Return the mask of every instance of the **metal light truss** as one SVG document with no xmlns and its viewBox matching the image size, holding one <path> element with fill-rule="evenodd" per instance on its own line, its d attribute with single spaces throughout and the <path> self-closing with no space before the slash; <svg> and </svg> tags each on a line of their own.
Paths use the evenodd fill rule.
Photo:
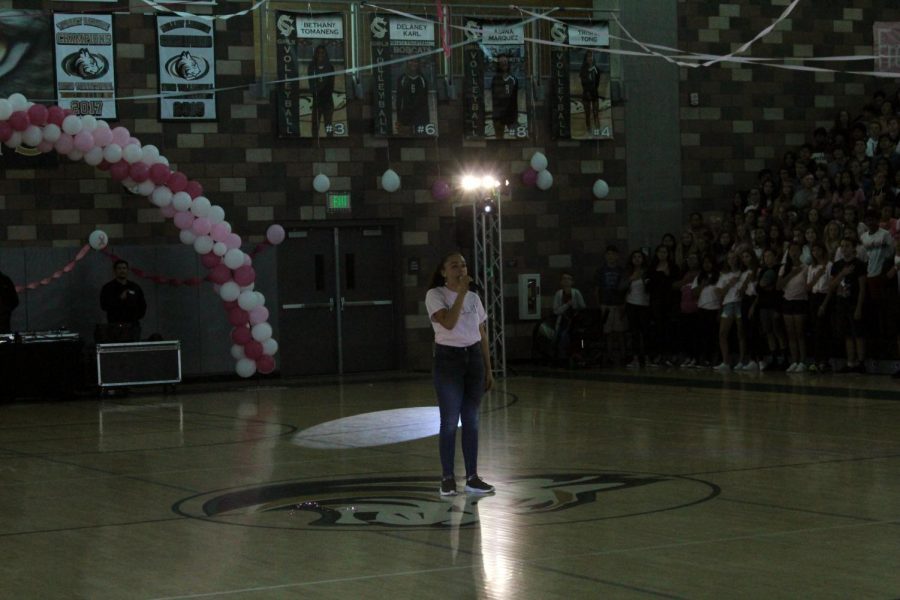
<svg viewBox="0 0 900 600">
<path fill-rule="evenodd" d="M 475 283 L 483 290 L 485 308 L 487 315 L 487 327 L 493 373 L 505 378 L 506 370 L 505 335 L 504 327 L 505 319 L 503 292 L 501 205 L 501 196 L 495 188 L 480 203 L 476 203 L 473 212 Z M 483 210 L 486 203 L 493 204 L 491 212 Z"/>
</svg>

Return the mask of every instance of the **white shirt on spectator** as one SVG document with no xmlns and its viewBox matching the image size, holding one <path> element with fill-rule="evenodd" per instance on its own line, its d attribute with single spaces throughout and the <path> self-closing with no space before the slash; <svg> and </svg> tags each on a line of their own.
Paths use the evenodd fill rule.
<svg viewBox="0 0 900 600">
<path fill-rule="evenodd" d="M 708 285 L 701 290 L 698 300 L 698 308 L 710 310 L 720 310 L 722 305 L 720 298 L 716 290 L 716 285 Z M 699 276 L 694 279 L 691 288 L 693 290 L 699 288 Z"/>
<path fill-rule="evenodd" d="M 783 290 L 784 299 L 788 301 L 803 300 L 808 300 L 807 283 L 807 272 L 809 268 L 807 265 L 803 265 L 800 271 L 796 274 L 788 279 L 785 284 Z M 785 266 L 782 266 L 779 272 L 779 277 L 786 275 Z"/>
<path fill-rule="evenodd" d="M 868 230 L 860 237 L 861 244 L 867 255 L 867 275 L 869 277 L 876 277 L 882 274 L 885 263 L 890 257 L 894 255 L 895 249 L 894 241 L 890 233 L 886 229 L 878 228 L 875 233 L 869 233 Z"/>
<path fill-rule="evenodd" d="M 479 327 L 487 319 L 485 310 L 478 295 L 470 291 L 466 293 L 458 320 L 454 328 L 450 331 L 430 318 L 441 309 L 450 310 L 458 295 L 455 291 L 451 290 L 445 286 L 428 289 L 425 301 L 427 312 L 435 334 L 435 342 L 440 345 L 458 347 L 467 347 L 479 342 L 481 338 Z"/>
<path fill-rule="evenodd" d="M 639 306 L 649 306 L 649 293 L 646 287 L 645 281 L 642 276 L 637 278 L 637 279 L 630 281 L 628 291 L 626 295 L 626 303 Z"/>
<path fill-rule="evenodd" d="M 722 273 L 716 284 L 716 288 L 722 290 L 729 286 L 732 281 L 737 281 L 734 285 L 728 288 L 722 300 L 723 304 L 733 303 L 741 300 L 740 292 L 740 288 L 747 275 L 746 273 L 742 274 L 739 272 L 730 272 L 726 273 Z"/>
<path fill-rule="evenodd" d="M 833 264 L 830 260 L 826 265 L 814 265 L 809 267 L 806 281 L 808 287 L 812 283 L 811 293 L 816 294 L 827 294 L 830 280 L 830 274 Z M 819 275 L 824 272 L 820 278 Z"/>
</svg>

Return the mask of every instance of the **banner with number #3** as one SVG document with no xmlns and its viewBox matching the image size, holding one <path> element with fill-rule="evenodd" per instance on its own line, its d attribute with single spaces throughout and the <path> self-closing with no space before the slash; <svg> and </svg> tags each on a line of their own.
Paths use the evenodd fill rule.
<svg viewBox="0 0 900 600">
<path fill-rule="evenodd" d="M 115 45 L 112 14 L 93 14 L 89 15 L 54 13 L 54 41 L 57 97 L 59 106 L 72 110 L 77 115 L 91 115 L 98 118 L 117 119 L 115 65 Z"/>
</svg>

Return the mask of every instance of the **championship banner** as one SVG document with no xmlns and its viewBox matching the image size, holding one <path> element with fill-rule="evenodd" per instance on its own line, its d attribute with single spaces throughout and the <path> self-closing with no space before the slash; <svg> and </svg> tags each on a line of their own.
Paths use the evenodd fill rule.
<svg viewBox="0 0 900 600">
<path fill-rule="evenodd" d="M 334 72 L 346 69 L 344 30 L 344 15 L 340 13 L 301 14 L 278 12 L 276 19 L 276 37 L 279 80 L 303 78 L 299 81 L 288 81 L 280 84 L 276 93 L 276 110 L 279 126 L 279 136 L 311 138 L 328 137 L 344 137 L 348 136 L 347 101 L 345 76 L 334 76 Z"/>
<path fill-rule="evenodd" d="M 551 52 L 551 130 L 554 138 L 579 140 L 608 139 L 612 137 L 609 53 L 596 52 L 596 48 L 609 47 L 609 29 L 607 23 L 587 25 L 572 23 L 554 22 L 550 32 L 552 41 L 563 46 L 553 46 Z"/>
<path fill-rule="evenodd" d="M 464 125 L 466 138 L 507 139 L 526 139 L 529 135 L 529 127 L 525 89 L 525 39 L 524 25 L 519 22 L 502 22 L 473 19 L 465 19 L 465 33 L 467 40 L 478 41 L 465 46 L 464 61 Z"/>
<path fill-rule="evenodd" d="M 876 59 L 875 70 L 883 72 L 891 72 L 895 73 L 900 72 L 900 23 L 894 22 L 875 22 L 873 28 L 873 35 Z"/>
<path fill-rule="evenodd" d="M 109 14 L 97 14 L 87 15 L 54 13 L 54 34 L 57 97 L 60 107 L 72 110 L 76 115 L 90 115 L 105 119 L 117 119 L 117 110 L 115 96 L 115 60 L 113 26 L 113 16 Z"/>
<path fill-rule="evenodd" d="M 437 137 L 437 103 L 435 79 L 436 65 L 434 54 L 426 54 L 436 47 L 435 37 L 436 29 L 432 22 L 394 16 L 373 14 L 370 19 L 370 27 L 372 54 L 374 99 L 373 115 L 376 136 L 417 137 Z M 389 65 L 377 66 L 381 63 L 401 58 L 406 60 Z"/>
<path fill-rule="evenodd" d="M 158 15 L 157 22 L 158 63 L 160 101 L 159 106 L 159 119 L 164 120 L 217 120 L 215 86 L 215 49 L 213 24 L 209 21 L 172 16 Z"/>
<path fill-rule="evenodd" d="M 3 40 L 5 53 L 0 81 L 0 97 L 6 98 L 15 93 L 22 93 L 28 100 L 52 98 L 54 94 L 53 77 L 52 23 L 50 16 L 39 10 L 0 10 L 0 36 Z M 23 169 L 41 167 L 55 167 L 58 163 L 57 152 L 41 153 L 35 148 L 20 145 L 14 151 L 4 146 L 0 147 L 0 168 Z"/>
</svg>

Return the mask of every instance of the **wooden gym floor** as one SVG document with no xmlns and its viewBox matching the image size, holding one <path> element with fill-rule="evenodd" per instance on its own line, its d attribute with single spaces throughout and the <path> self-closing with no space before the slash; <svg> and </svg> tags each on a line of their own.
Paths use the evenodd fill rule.
<svg viewBox="0 0 900 600">
<path fill-rule="evenodd" d="M 439 498 L 435 407 L 427 374 L 348 379 L 341 383 L 304 381 L 265 386 L 185 385 L 166 397 L 147 387 L 121 399 L 0 405 L 0 599 L 53 599 L 516 598 L 777 598 L 892 599 L 900 596 L 900 386 L 889 378 L 860 376 L 714 375 L 708 373 L 596 371 L 574 373 L 547 371 L 509 377 L 484 399 L 479 467 L 483 478 L 497 486 L 495 496 Z"/>
</svg>

